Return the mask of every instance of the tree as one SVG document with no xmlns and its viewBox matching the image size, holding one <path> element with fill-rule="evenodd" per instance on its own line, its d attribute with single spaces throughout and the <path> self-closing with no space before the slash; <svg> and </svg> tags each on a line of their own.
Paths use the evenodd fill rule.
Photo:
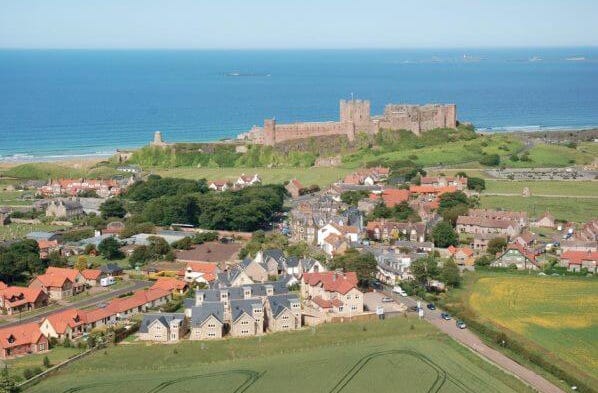
<svg viewBox="0 0 598 393">
<path fill-rule="evenodd" d="M 366 191 L 346 191 L 341 194 L 341 201 L 349 205 L 357 206 L 358 202 L 362 199 L 368 196 L 368 192 Z"/>
<path fill-rule="evenodd" d="M 113 237 L 109 237 L 104 239 L 100 242 L 98 246 L 98 250 L 102 256 L 109 260 L 119 259 L 123 257 L 123 255 L 119 248 L 120 248 L 120 242 Z"/>
<path fill-rule="evenodd" d="M 84 253 L 87 255 L 89 255 L 96 252 L 97 250 L 95 245 L 93 244 L 88 244 L 85 246 Z"/>
<path fill-rule="evenodd" d="M 49 358 L 47 357 L 49 356 L 44 356 L 43 361 L 43 363 L 44 367 L 49 368 L 51 367 L 51 363 Z"/>
<path fill-rule="evenodd" d="M 20 388 L 17 385 L 14 379 L 9 374 L 6 364 L 0 373 L 0 393 L 16 393 L 20 392 Z"/>
<path fill-rule="evenodd" d="M 368 252 L 362 253 L 354 249 L 351 249 L 346 251 L 344 255 L 337 256 L 331 261 L 330 266 L 331 269 L 341 269 L 346 272 L 356 272 L 359 281 L 361 286 L 365 286 L 375 274 L 377 270 L 377 263 L 374 255 Z"/>
<path fill-rule="evenodd" d="M 449 260 L 445 262 L 441 269 L 440 274 L 441 280 L 447 285 L 456 288 L 460 286 L 461 282 L 461 276 L 458 267 L 453 258 L 449 258 Z"/>
<path fill-rule="evenodd" d="M 452 245 L 455 246 L 458 244 L 458 237 L 456 233 L 448 222 L 441 221 L 433 228 L 432 235 L 434 242 L 435 246 L 444 248 Z"/>
<path fill-rule="evenodd" d="M 432 255 L 425 258 L 421 258 L 417 260 L 412 263 L 410 269 L 415 279 L 420 285 L 425 286 L 429 279 L 436 277 L 438 273 L 438 268 L 436 259 Z"/>
<path fill-rule="evenodd" d="M 480 267 L 482 267 L 489 266 L 492 261 L 492 260 L 489 256 L 485 255 L 483 256 L 481 256 L 474 261 L 475 266 Z"/>
<path fill-rule="evenodd" d="M 190 237 L 185 237 L 173 243 L 172 246 L 175 249 L 183 250 L 187 250 L 191 249 L 194 243 Z"/>
<path fill-rule="evenodd" d="M 117 217 L 122 218 L 127 214 L 124 204 L 122 200 L 117 198 L 109 198 L 104 202 L 100 205 L 99 209 L 103 218 L 105 219 L 109 217 Z"/>
<path fill-rule="evenodd" d="M 68 262 L 67 258 L 62 256 L 60 252 L 61 251 L 53 251 L 48 254 L 47 260 L 47 264 L 50 266 L 57 267 L 63 267 L 67 266 Z"/>
<path fill-rule="evenodd" d="M 471 190 L 476 190 L 474 191 L 480 192 L 484 190 L 486 188 L 485 181 L 483 178 L 474 177 L 471 177 L 467 178 L 467 188 Z"/>
<path fill-rule="evenodd" d="M 152 258 L 147 246 L 142 245 L 134 249 L 129 258 L 129 262 L 132 268 L 138 265 L 143 265 Z"/>
<path fill-rule="evenodd" d="M 79 255 L 77 258 L 77 260 L 74 265 L 75 268 L 79 270 L 84 270 L 88 268 L 88 262 L 87 258 L 83 255 Z"/>
<path fill-rule="evenodd" d="M 164 238 L 155 236 L 151 236 L 147 238 L 149 243 L 148 246 L 148 252 L 152 259 L 164 259 L 167 254 L 171 251 L 170 245 L 168 243 Z"/>
<path fill-rule="evenodd" d="M 498 166 L 500 163 L 500 156 L 497 154 L 487 154 L 482 157 L 479 162 L 483 165 L 488 166 Z"/>
<path fill-rule="evenodd" d="M 380 218 L 388 218 L 390 217 L 392 213 L 391 209 L 387 207 L 384 203 L 378 203 L 374 208 L 371 214 L 371 217 L 375 219 Z"/>
<path fill-rule="evenodd" d="M 505 248 L 507 244 L 507 242 L 505 238 L 499 237 L 498 237 L 491 239 L 488 243 L 487 249 L 487 253 L 491 255 L 495 255 L 500 252 L 502 252 Z"/>
</svg>

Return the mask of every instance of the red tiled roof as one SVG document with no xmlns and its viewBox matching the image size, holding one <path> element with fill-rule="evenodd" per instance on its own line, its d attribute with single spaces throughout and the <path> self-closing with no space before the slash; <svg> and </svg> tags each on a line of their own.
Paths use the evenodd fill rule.
<svg viewBox="0 0 598 393">
<path fill-rule="evenodd" d="M 357 287 L 358 280 L 355 272 L 340 273 L 334 272 L 320 272 L 316 273 L 303 273 L 302 279 L 305 283 L 311 286 L 315 286 L 321 284 L 324 290 L 331 292 L 339 292 L 337 293 L 345 294 L 352 289 Z"/>
<path fill-rule="evenodd" d="M 566 260 L 571 264 L 581 265 L 583 261 L 594 262 L 598 262 L 598 251 L 566 251 L 561 255 L 561 259 Z"/>
<path fill-rule="evenodd" d="M 398 204 L 408 201 L 410 197 L 410 190 L 394 189 L 386 189 L 380 194 L 371 193 L 369 197 L 372 200 L 377 200 L 382 199 L 387 207 L 393 207 Z"/>
<path fill-rule="evenodd" d="M 467 257 L 469 257 L 473 256 L 474 252 L 471 248 L 467 247 L 463 247 L 457 248 L 451 245 L 447 249 L 451 255 L 455 255 L 456 253 L 460 252 L 464 253 Z"/>
<path fill-rule="evenodd" d="M 34 344 L 38 342 L 42 336 L 38 323 L 33 322 L 31 323 L 16 325 L 11 327 L 0 329 L 0 348 L 7 349 L 23 345 Z"/>
<path fill-rule="evenodd" d="M 240 243 L 221 243 L 217 241 L 207 242 L 196 246 L 189 250 L 180 250 L 176 252 L 176 259 L 180 261 L 191 262 L 221 262 L 230 261 L 236 258 L 238 252 L 242 247 Z"/>
<path fill-rule="evenodd" d="M 409 191 L 413 193 L 424 194 L 435 194 L 440 195 L 446 193 L 456 192 L 457 190 L 455 186 L 450 186 L 438 187 L 430 185 L 421 185 L 419 186 L 415 185 L 411 185 Z"/>
<path fill-rule="evenodd" d="M 290 182 L 298 189 L 300 189 L 304 188 L 302 184 L 296 179 L 292 179 Z"/>
<path fill-rule="evenodd" d="M 122 312 L 136 308 L 166 296 L 170 295 L 170 291 L 157 288 L 152 288 L 147 290 L 139 290 L 129 297 L 113 299 L 106 308 L 107 309 L 114 313 Z"/>
<path fill-rule="evenodd" d="M 43 293 L 42 289 L 36 288 L 21 287 L 15 286 L 11 286 L 1 289 L 0 290 L 0 296 L 4 298 L 5 304 L 5 308 L 10 307 L 17 307 L 24 304 L 29 303 L 34 303 L 39 297 Z"/>
<path fill-rule="evenodd" d="M 343 302 L 342 301 L 338 299 L 326 300 L 319 296 L 317 296 L 311 299 L 314 303 L 315 303 L 320 307 L 324 309 L 328 309 L 334 307 L 339 307 L 343 306 Z"/>
<path fill-rule="evenodd" d="M 86 269 L 81 271 L 82 276 L 87 280 L 98 280 L 102 274 L 101 270 L 97 269 Z"/>
<path fill-rule="evenodd" d="M 154 289 L 160 289 L 170 291 L 178 290 L 182 290 L 187 287 L 187 283 L 181 280 L 171 277 L 160 277 L 154 284 L 151 288 Z"/>
<path fill-rule="evenodd" d="M 61 311 L 57 312 L 50 315 L 46 318 L 50 323 L 54 329 L 58 334 L 63 334 L 66 332 L 67 326 L 73 329 L 85 323 L 84 313 L 77 309 L 68 309 Z"/>
<path fill-rule="evenodd" d="M 64 268 L 56 267 L 48 267 L 45 274 L 62 275 L 68 278 L 74 283 L 76 279 L 80 273 L 79 270 L 75 269 Z"/>
<path fill-rule="evenodd" d="M 8 288 L 8 285 L 6 284 L 2 281 L 0 281 L 0 290 L 7 288 Z"/>
<path fill-rule="evenodd" d="M 44 287 L 48 288 L 55 287 L 60 288 L 64 287 L 64 286 L 67 281 L 72 282 L 69 278 L 63 275 L 45 274 L 36 277 L 33 281 L 38 280 L 41 282 Z"/>
<path fill-rule="evenodd" d="M 40 249 L 45 249 L 58 246 L 58 241 L 54 240 L 42 240 L 37 240 L 38 246 Z"/>
</svg>

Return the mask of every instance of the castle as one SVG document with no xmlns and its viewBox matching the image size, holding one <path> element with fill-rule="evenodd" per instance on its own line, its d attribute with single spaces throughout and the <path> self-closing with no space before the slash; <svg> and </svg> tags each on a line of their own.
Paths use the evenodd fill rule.
<svg viewBox="0 0 598 393">
<path fill-rule="evenodd" d="M 417 135 L 429 130 L 439 128 L 456 128 L 456 104 L 437 104 L 417 105 L 387 104 L 383 114 L 378 116 L 371 116 L 370 102 L 366 100 L 340 100 L 340 122 L 305 122 L 286 124 L 277 124 L 275 119 L 265 119 L 263 127 L 255 126 L 248 132 L 239 135 L 236 139 L 245 140 L 256 144 L 273 145 L 286 141 L 319 136 L 344 135 L 352 142 L 358 132 L 362 132 L 375 135 L 380 129 L 398 130 L 402 129 L 411 131 Z"/>
</svg>

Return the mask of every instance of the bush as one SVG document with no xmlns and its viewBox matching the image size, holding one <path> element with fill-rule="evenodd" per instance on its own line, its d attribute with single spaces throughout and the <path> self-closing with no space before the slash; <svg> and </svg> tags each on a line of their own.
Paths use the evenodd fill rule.
<svg viewBox="0 0 598 393">
<path fill-rule="evenodd" d="M 479 161 L 481 165 L 489 166 L 498 166 L 500 163 L 500 156 L 497 154 L 488 154 L 490 155 L 486 155 Z"/>
<path fill-rule="evenodd" d="M 43 366 L 47 368 L 50 368 L 52 366 L 49 358 L 47 357 L 49 356 L 44 356 L 43 361 Z"/>
</svg>

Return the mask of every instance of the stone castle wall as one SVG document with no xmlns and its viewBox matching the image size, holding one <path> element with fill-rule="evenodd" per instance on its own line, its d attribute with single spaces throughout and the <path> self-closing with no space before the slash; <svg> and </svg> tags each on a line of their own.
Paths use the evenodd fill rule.
<svg viewBox="0 0 598 393">
<path fill-rule="evenodd" d="M 457 123 L 456 118 L 456 105 L 452 104 L 444 105 L 404 105 L 390 104 L 386 106 L 383 115 L 371 118 L 370 102 L 365 100 L 341 100 L 339 106 L 340 122 L 311 122 L 284 124 L 277 124 L 274 119 L 265 119 L 263 127 L 254 126 L 248 133 L 239 135 L 237 139 L 245 139 L 257 144 L 273 145 L 287 141 L 322 136 L 345 135 L 352 142 L 357 132 L 375 133 L 382 129 L 390 129 L 394 130 L 405 129 L 417 134 L 437 128 L 455 128 Z"/>
</svg>

